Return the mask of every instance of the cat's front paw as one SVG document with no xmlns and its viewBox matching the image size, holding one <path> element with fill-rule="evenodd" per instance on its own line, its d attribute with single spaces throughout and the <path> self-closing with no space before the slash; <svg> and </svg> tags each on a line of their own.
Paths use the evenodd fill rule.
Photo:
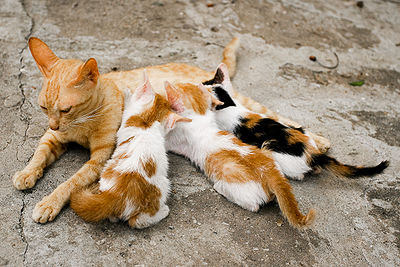
<svg viewBox="0 0 400 267">
<path fill-rule="evenodd" d="M 36 205 L 33 211 L 32 216 L 33 220 L 36 222 L 41 223 L 45 223 L 51 221 L 53 221 L 60 211 L 62 209 L 63 205 L 57 201 L 57 199 L 51 196 L 46 196 L 38 203 Z"/>
<path fill-rule="evenodd" d="M 32 188 L 36 183 L 36 182 L 43 174 L 43 170 L 39 169 L 37 170 L 24 170 L 16 172 L 14 176 L 13 177 L 13 183 L 15 188 L 19 190 L 23 190 Z"/>
</svg>

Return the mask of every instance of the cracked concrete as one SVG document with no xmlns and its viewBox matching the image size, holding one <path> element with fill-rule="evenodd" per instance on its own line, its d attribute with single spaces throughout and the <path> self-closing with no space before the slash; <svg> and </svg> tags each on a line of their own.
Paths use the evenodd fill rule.
<svg viewBox="0 0 400 267">
<path fill-rule="evenodd" d="M 2 226 L 0 230 L 0 266 L 40 266 L 45 264 L 66 266 L 155 265 L 285 265 L 400 266 L 400 226 L 399 222 L 400 184 L 399 109 L 400 97 L 400 1 L 364 1 L 364 8 L 357 7 L 354 1 L 206 1 L 85 1 L 69 2 L 0 0 L 0 127 L 0 201 Z M 31 36 L 41 37 L 60 57 L 88 59 L 95 56 L 102 73 L 117 69 L 123 70 L 175 61 L 188 63 L 212 70 L 219 64 L 223 45 L 235 34 L 241 37 L 242 45 L 239 51 L 238 70 L 233 82 L 237 89 L 332 141 L 331 155 L 351 164 L 373 164 L 388 158 L 392 164 L 381 176 L 352 180 L 339 178 L 325 172 L 292 184 L 303 211 L 313 207 L 318 211 L 317 223 L 311 230 L 300 231 L 290 228 L 273 202 L 255 214 L 241 209 L 214 192 L 204 176 L 187 161 L 176 155 L 170 155 L 171 168 L 169 174 L 173 189 L 169 204 L 172 213 L 155 227 L 140 231 L 129 229 L 126 225 L 107 222 L 96 224 L 84 223 L 66 206 L 54 222 L 42 225 L 32 222 L 31 215 L 35 204 L 78 170 L 89 157 L 88 152 L 75 145 L 70 145 L 67 153 L 45 171 L 44 176 L 33 189 L 21 193 L 13 188 L 11 176 L 26 165 L 47 125 L 46 117 L 41 113 L 36 101 L 41 85 L 41 76 L 27 48 L 27 39 Z M 333 70 L 324 69 L 308 59 L 312 55 L 329 65 L 334 50 L 340 58 L 339 68 Z M 352 87 L 347 83 L 362 79 L 366 81 L 362 87 Z"/>
</svg>

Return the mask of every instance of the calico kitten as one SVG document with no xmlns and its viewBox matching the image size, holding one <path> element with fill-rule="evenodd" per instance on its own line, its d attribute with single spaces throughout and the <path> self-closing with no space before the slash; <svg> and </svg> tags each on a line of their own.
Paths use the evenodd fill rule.
<svg viewBox="0 0 400 267">
<path fill-rule="evenodd" d="M 211 95 L 204 86 L 200 86 L 201 90 L 193 84 L 177 84 L 175 87 L 166 82 L 166 90 L 168 99 L 181 99 L 184 110 L 181 115 L 191 119 L 192 123 L 180 124 L 166 136 L 166 145 L 167 149 L 188 158 L 204 172 L 214 184 L 214 189 L 229 200 L 250 211 L 257 212 L 261 206 L 276 197 L 281 210 L 292 226 L 300 228 L 309 227 L 315 219 L 315 212 L 312 208 L 305 217 L 299 210 L 298 204 L 292 192 L 291 186 L 276 166 L 271 154 L 265 153 L 256 147 L 242 142 L 229 132 L 218 129 L 215 119 L 215 114 L 210 110 L 211 106 L 220 104 Z"/>
<path fill-rule="evenodd" d="M 222 63 L 218 68 L 214 79 L 205 83 L 210 86 L 213 93 L 223 103 L 215 108 L 216 119 L 219 127 L 224 130 L 234 133 L 241 141 L 262 148 L 270 150 L 281 171 L 288 177 L 299 180 L 303 179 L 305 173 L 319 169 L 327 169 L 337 174 L 349 177 L 364 176 L 374 175 L 382 172 L 388 165 L 388 161 L 383 161 L 379 165 L 372 167 L 363 167 L 347 165 L 340 163 L 334 158 L 329 156 L 325 153 L 321 153 L 317 148 L 314 141 L 307 132 L 302 129 L 286 125 L 264 115 L 253 112 L 243 106 L 237 101 L 231 97 L 231 90 L 232 86 L 229 77 L 226 65 Z"/>
<path fill-rule="evenodd" d="M 140 228 L 147 227 L 158 222 L 167 216 L 169 212 L 166 202 L 170 189 L 170 183 L 167 177 L 168 164 L 164 141 L 165 134 L 172 129 L 176 123 L 181 121 L 190 122 L 191 120 L 177 115 L 173 109 L 174 103 L 168 103 L 160 94 L 155 94 L 146 75 L 144 85 L 137 89 L 133 95 L 125 98 L 125 108 L 122 119 L 122 124 L 117 133 L 117 147 L 101 174 L 99 191 L 96 195 L 87 190 L 72 194 L 70 205 L 75 212 L 86 221 L 99 221 L 107 218 L 127 221 L 131 227 Z"/>
</svg>

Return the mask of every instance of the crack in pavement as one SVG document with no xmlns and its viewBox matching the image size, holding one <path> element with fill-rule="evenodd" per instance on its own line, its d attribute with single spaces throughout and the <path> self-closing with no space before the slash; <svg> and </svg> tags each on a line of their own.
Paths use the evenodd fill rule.
<svg viewBox="0 0 400 267">
<path fill-rule="evenodd" d="M 23 141 L 21 145 L 17 146 L 16 154 L 16 158 L 19 162 L 18 154 L 19 148 L 25 144 L 27 137 L 27 132 L 29 128 L 30 124 L 30 120 L 29 115 L 31 115 L 23 110 L 23 106 L 27 99 L 24 90 L 24 83 L 22 82 L 23 70 L 25 66 L 23 62 L 24 59 L 23 54 L 28 47 L 28 41 L 32 34 L 35 23 L 33 18 L 27 10 L 26 5 L 24 0 L 21 0 L 20 3 L 22 8 L 26 15 L 30 20 L 30 25 L 29 30 L 27 34 L 24 38 L 25 38 L 26 42 L 25 46 L 19 51 L 19 55 L 20 59 L 19 61 L 20 65 L 18 77 L 18 87 L 22 96 L 21 103 L 19 107 L 20 116 L 20 120 L 26 124 L 26 128 L 24 134 Z M 25 248 L 23 254 L 23 266 L 26 262 L 26 255 L 28 251 L 29 245 L 28 241 L 25 234 L 24 227 L 24 213 L 26 204 L 25 202 L 26 192 L 22 192 L 23 196 L 22 197 L 22 205 L 21 209 L 17 229 L 18 227 L 19 234 L 23 243 L 25 244 Z"/>
<path fill-rule="evenodd" d="M 18 219 L 18 224 L 17 228 L 22 241 L 25 243 L 25 248 L 23 254 L 23 264 L 25 265 L 26 260 L 26 256 L 29 246 L 26 236 L 24 232 L 24 221 L 23 217 L 25 208 L 25 198 L 26 194 L 25 192 L 21 192 L 23 193 L 22 202 L 22 206 L 20 212 L 19 221 Z"/>
</svg>

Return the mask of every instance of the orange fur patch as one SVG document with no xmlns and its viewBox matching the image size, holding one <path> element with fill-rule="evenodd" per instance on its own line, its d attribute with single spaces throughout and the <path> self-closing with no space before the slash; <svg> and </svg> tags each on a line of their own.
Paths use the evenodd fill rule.
<svg viewBox="0 0 400 267">
<path fill-rule="evenodd" d="M 289 133 L 288 142 L 290 144 L 300 143 L 307 144 L 309 138 L 304 134 L 297 130 L 293 129 L 288 129 L 287 132 Z"/>
<path fill-rule="evenodd" d="M 204 92 L 197 87 L 196 85 L 188 83 L 182 83 L 180 84 L 176 84 L 175 88 L 179 90 L 182 97 L 183 102 L 186 108 L 192 109 L 195 112 L 201 115 L 205 114 L 209 108 L 210 103 L 208 101 L 212 98 L 208 98 L 211 96 L 206 96 Z"/>
<path fill-rule="evenodd" d="M 130 142 L 130 141 L 134 139 L 135 136 L 133 136 L 131 137 L 126 140 L 125 140 L 118 145 L 121 146 L 125 144 Z"/>
<path fill-rule="evenodd" d="M 114 148 L 115 144 L 111 143 L 110 144 L 106 144 L 97 146 L 90 149 L 91 154 L 95 154 L 94 153 L 105 149 Z"/>
<path fill-rule="evenodd" d="M 257 125 L 257 124 L 262 117 L 260 115 L 252 113 L 249 114 L 245 117 L 247 120 L 245 124 L 247 128 L 252 128 Z"/>
<path fill-rule="evenodd" d="M 149 178 L 153 176 L 156 172 L 156 165 L 153 159 L 151 158 L 149 158 L 144 164 L 142 161 L 142 166 L 144 170 Z"/>
<path fill-rule="evenodd" d="M 147 109 L 138 115 L 131 116 L 127 121 L 125 125 L 127 127 L 131 127 L 147 128 L 151 127 L 153 123 L 157 121 L 161 122 L 168 115 L 171 110 L 171 107 L 169 103 L 165 98 L 158 94 L 155 94 L 155 98 L 153 104 L 151 108 Z"/>
</svg>

